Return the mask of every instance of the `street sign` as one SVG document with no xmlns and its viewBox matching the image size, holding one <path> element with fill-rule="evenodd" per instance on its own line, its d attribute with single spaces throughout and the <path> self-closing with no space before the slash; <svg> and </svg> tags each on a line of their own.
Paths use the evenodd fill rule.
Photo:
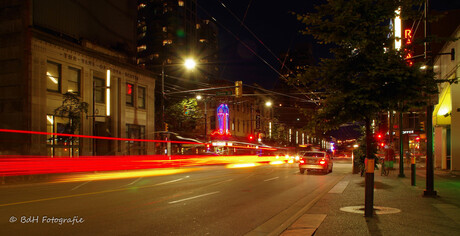
<svg viewBox="0 0 460 236">
<path fill-rule="evenodd" d="M 232 91 L 218 91 L 217 93 L 216 91 L 216 96 L 227 96 L 232 95 Z"/>
</svg>

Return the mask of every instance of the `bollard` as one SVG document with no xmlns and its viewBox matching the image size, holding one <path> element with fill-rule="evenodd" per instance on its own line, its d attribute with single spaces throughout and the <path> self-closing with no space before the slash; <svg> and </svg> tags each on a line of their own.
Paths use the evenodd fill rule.
<svg viewBox="0 0 460 236">
<path fill-rule="evenodd" d="M 415 159 L 416 161 L 415 157 L 411 157 L 411 184 L 412 186 L 416 186 L 416 164 Z"/>
<path fill-rule="evenodd" d="M 375 159 L 367 159 L 366 157 L 365 162 L 365 167 L 366 171 L 365 176 L 365 217 L 372 217 L 373 215 L 373 201 L 374 195 L 373 197 L 374 189 L 373 191 L 374 185 L 374 169 L 375 165 L 374 163 Z"/>
</svg>

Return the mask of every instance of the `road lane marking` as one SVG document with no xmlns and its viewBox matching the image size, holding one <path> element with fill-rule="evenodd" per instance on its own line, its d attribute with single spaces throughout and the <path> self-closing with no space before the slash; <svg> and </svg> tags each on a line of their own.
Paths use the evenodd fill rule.
<svg viewBox="0 0 460 236">
<path fill-rule="evenodd" d="M 218 193 L 221 191 L 217 191 L 215 192 L 208 193 L 200 195 L 199 195 L 192 197 L 187 198 L 174 201 L 170 202 L 169 203 L 169 204 L 173 204 L 185 201 L 194 199 L 202 197 L 207 196 Z"/>
<path fill-rule="evenodd" d="M 40 202 L 55 200 L 62 199 L 77 197 L 86 196 L 116 192 L 124 191 L 128 190 L 132 190 L 133 188 L 140 189 L 148 188 L 157 186 L 168 183 L 164 181 L 164 183 L 134 187 L 133 186 L 115 189 L 106 190 L 94 192 L 85 193 L 69 195 L 54 197 L 38 199 L 31 200 L 19 202 L 14 202 L 10 203 L 0 204 L 0 207 L 10 206 L 17 205 L 33 203 Z M 211 179 L 211 178 L 203 178 L 201 179 L 196 179 L 191 182 L 194 182 L 201 181 Z M 227 176 L 229 175 L 220 175 L 222 176 L 217 176 L 211 177 L 213 178 Z M 188 179 L 189 176 L 184 177 Z M 177 180 L 173 182 L 180 181 L 178 180 Z M 185 178 L 180 178 L 183 179 Z"/>
<path fill-rule="evenodd" d="M 164 185 L 170 183 L 177 182 L 182 180 L 185 178 L 181 178 L 179 179 L 173 180 L 160 183 L 154 185 L 157 186 Z M 190 177 L 188 176 L 184 177 L 186 178 Z"/>
<path fill-rule="evenodd" d="M 71 189 L 71 191 L 75 190 L 88 183 L 92 182 L 93 181 L 89 181 L 85 182 Z"/>
<path fill-rule="evenodd" d="M 139 177 L 139 178 L 128 184 L 125 186 L 128 186 L 132 185 L 142 179 L 144 177 Z"/>
<path fill-rule="evenodd" d="M 272 178 L 264 180 L 265 182 L 268 181 L 274 180 L 279 178 L 280 177 L 276 177 Z"/>
<path fill-rule="evenodd" d="M 349 181 L 341 181 L 335 185 L 328 193 L 335 193 L 339 194 L 343 193 L 343 192 L 348 185 L 349 183 Z"/>
</svg>

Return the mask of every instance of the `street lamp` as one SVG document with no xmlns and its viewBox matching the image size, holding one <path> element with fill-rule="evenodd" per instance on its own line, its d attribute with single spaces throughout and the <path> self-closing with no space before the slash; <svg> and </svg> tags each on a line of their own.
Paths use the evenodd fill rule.
<svg viewBox="0 0 460 236">
<path fill-rule="evenodd" d="M 202 98 L 204 102 L 204 139 L 206 143 L 207 141 L 207 103 L 206 99 L 203 99 L 203 97 L 201 95 L 197 95 L 196 98 L 198 100 L 202 100 Z"/>
<path fill-rule="evenodd" d="M 161 100 L 162 111 L 161 118 L 162 130 L 167 131 L 166 129 L 165 118 L 165 103 L 164 105 L 165 99 L 165 90 L 164 88 L 165 84 L 164 79 L 165 81 L 165 61 L 162 62 L 161 73 L 161 95 L 162 93 Z M 184 61 L 184 65 L 188 70 L 193 69 L 196 65 L 195 61 L 194 60 L 189 58 Z M 168 143 L 167 148 L 167 154 L 170 155 L 171 151 L 171 147 L 170 143 Z M 171 64 L 167 66 L 173 66 L 178 64 Z"/>
<path fill-rule="evenodd" d="M 165 120 L 165 104 L 164 106 L 165 98 L 165 87 L 164 89 L 165 84 L 164 79 L 165 81 L 165 62 L 164 60 L 162 64 L 161 77 L 161 84 L 162 88 L 161 92 L 162 96 L 161 97 L 162 115 L 161 117 L 162 129 L 166 131 Z M 196 64 L 196 63 L 193 59 L 189 58 L 185 60 L 183 65 L 189 70 L 195 68 Z M 176 64 L 171 64 L 171 66 L 178 65 Z"/>
</svg>

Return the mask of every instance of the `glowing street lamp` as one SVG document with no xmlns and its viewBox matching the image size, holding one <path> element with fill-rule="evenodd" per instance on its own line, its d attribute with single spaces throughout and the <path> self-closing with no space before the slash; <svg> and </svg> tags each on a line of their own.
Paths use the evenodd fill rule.
<svg viewBox="0 0 460 236">
<path fill-rule="evenodd" d="M 189 58 L 190 59 L 186 59 L 184 64 L 187 69 L 192 69 L 196 67 L 196 63 L 193 59 Z"/>
</svg>

